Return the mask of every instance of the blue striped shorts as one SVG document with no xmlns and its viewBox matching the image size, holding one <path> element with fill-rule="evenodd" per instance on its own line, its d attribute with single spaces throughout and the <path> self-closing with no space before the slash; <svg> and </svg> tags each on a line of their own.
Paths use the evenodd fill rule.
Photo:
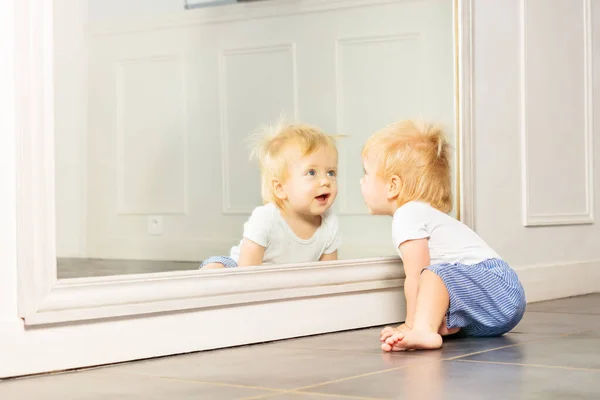
<svg viewBox="0 0 600 400">
<path fill-rule="evenodd" d="M 206 264 L 215 263 L 219 263 L 223 264 L 226 268 L 234 268 L 238 266 L 236 261 L 230 257 L 224 256 L 213 256 L 208 258 L 201 263 L 200 268 L 204 267 Z"/>
<path fill-rule="evenodd" d="M 446 315 L 446 323 L 448 328 L 460 328 L 462 335 L 481 337 L 499 336 L 512 330 L 520 321 L 524 314 L 526 306 L 526 300 L 524 290 L 515 271 L 504 261 L 499 259 L 489 259 L 475 265 L 454 264 L 435 264 L 426 268 L 440 277 L 448 290 L 450 301 L 449 309 Z"/>
</svg>

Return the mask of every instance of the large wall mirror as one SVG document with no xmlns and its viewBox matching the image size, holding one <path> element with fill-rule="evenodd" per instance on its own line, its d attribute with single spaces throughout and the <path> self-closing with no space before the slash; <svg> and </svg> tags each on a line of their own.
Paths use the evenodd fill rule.
<svg viewBox="0 0 600 400">
<path fill-rule="evenodd" d="M 346 135 L 339 143 L 339 193 L 333 207 L 340 220 L 343 241 L 338 259 L 351 260 L 379 257 L 397 257 L 391 241 L 391 218 L 369 216 L 358 186 L 362 171 L 360 151 L 368 135 L 398 119 L 422 117 L 443 124 L 453 146 L 454 216 L 459 215 L 457 89 L 457 4 L 449 0 L 335 2 L 269 0 L 185 10 L 181 1 L 126 2 L 99 0 L 76 1 L 55 0 L 54 53 L 56 247 L 58 279 L 99 277 L 198 270 L 201 261 L 212 255 L 226 255 L 242 238 L 243 226 L 254 208 L 262 204 L 258 164 L 250 160 L 246 138 L 258 125 L 272 122 L 283 112 L 294 120 L 318 126 L 328 133 Z"/>
</svg>

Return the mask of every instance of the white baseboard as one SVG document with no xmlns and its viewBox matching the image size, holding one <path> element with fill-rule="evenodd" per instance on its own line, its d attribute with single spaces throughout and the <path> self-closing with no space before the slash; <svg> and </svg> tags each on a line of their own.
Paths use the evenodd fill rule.
<svg viewBox="0 0 600 400">
<path fill-rule="evenodd" d="M 535 265 L 515 268 L 524 287 L 528 303 L 536 302 L 555 299 L 600 292 L 600 260 L 588 261 L 547 265 Z"/>
</svg>

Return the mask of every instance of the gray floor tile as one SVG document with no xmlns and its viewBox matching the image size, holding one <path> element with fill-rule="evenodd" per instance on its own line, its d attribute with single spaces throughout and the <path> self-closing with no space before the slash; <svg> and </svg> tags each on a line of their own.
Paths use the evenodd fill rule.
<svg viewBox="0 0 600 400">
<path fill-rule="evenodd" d="M 278 343 L 281 347 L 290 348 L 321 350 L 359 352 L 381 354 L 379 335 L 381 327 L 338 333 L 328 334 L 304 338 L 287 340 Z M 548 338 L 552 335 L 532 334 L 515 334 L 509 333 L 502 337 L 492 338 L 446 338 L 442 349 L 436 351 L 422 352 L 410 352 L 409 354 L 414 357 L 443 358 L 449 358 L 481 351 Z"/>
<path fill-rule="evenodd" d="M 98 370 L 89 371 L 5 381 L 0 382 L 0 399 L 7 400 L 33 399 L 44 400 L 104 400 L 108 399 L 131 400 L 155 400 L 174 399 L 180 400 L 193 399 L 229 400 L 274 393 L 267 391 L 245 388 L 221 386 L 176 380 L 172 380 L 126 375 L 112 375 L 103 373 Z"/>
<path fill-rule="evenodd" d="M 383 354 L 372 354 L 341 352 L 332 352 L 284 348 L 270 344 L 194 354 L 133 363 L 107 368 L 107 372 L 124 374 L 129 373 L 160 377 L 170 377 L 207 382 L 227 383 L 279 389 L 291 389 L 370 372 L 405 366 L 421 362 L 418 358 L 405 355 L 390 357 Z"/>
<path fill-rule="evenodd" d="M 593 314 L 600 315 L 600 293 L 588 295 L 568 298 L 535 303 L 528 305 L 528 311 L 543 312 L 568 313 L 579 314 Z"/>
<path fill-rule="evenodd" d="M 60 258 L 57 262 L 57 273 L 58 279 L 62 279 L 88 277 L 113 276 L 117 275 L 138 274 L 190 270 L 197 270 L 201 262 L 165 261 L 127 260 L 80 259 L 72 259 Z"/>
<path fill-rule="evenodd" d="M 279 346 L 287 348 L 322 350 L 332 350 L 374 353 L 381 354 L 379 338 L 379 333 L 383 327 L 377 327 L 371 328 L 344 332 L 327 334 L 302 338 L 285 340 L 277 343 Z"/>
<path fill-rule="evenodd" d="M 560 366 L 565 367 L 598 369 L 598 377 L 600 380 L 600 334 L 597 332 L 585 332 L 583 333 L 560 337 L 547 340 L 493 351 L 471 356 L 464 359 L 469 360 L 499 362 L 553 366 Z"/>
<path fill-rule="evenodd" d="M 538 399 L 542 400 L 557 399 L 595 399 L 600 398 L 599 374 L 594 371 L 564 370 L 545 368 L 536 368 L 508 365 L 486 364 L 452 361 L 436 361 L 431 363 L 330 384 L 303 390 L 340 395 L 349 395 L 393 399 L 446 400 L 515 399 Z"/>
<path fill-rule="evenodd" d="M 509 333 L 500 337 L 488 338 L 465 338 L 447 339 L 444 341 L 442 349 L 434 351 L 427 351 L 411 352 L 410 354 L 415 357 L 443 359 L 453 358 L 475 353 L 482 352 L 505 347 L 547 339 L 552 337 L 548 335 L 532 334 L 515 334 Z"/>
<path fill-rule="evenodd" d="M 358 396 L 344 396 L 320 394 L 287 392 L 282 394 L 271 396 L 265 397 L 265 400 L 304 400 L 363 400 L 372 399 L 376 400 L 377 398 L 364 397 Z"/>
<path fill-rule="evenodd" d="M 535 312 L 529 311 L 525 313 L 521 323 L 510 332 L 515 333 L 544 334 L 549 335 L 565 334 L 592 329 L 600 329 L 600 315 L 567 314 L 561 313 Z"/>
</svg>

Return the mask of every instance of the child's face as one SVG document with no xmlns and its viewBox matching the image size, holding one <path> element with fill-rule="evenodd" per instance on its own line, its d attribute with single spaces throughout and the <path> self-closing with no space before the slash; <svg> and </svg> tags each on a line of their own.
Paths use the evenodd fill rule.
<svg viewBox="0 0 600 400">
<path fill-rule="evenodd" d="M 328 147 L 322 147 L 309 155 L 292 157 L 289 166 L 289 178 L 281 185 L 285 196 L 285 206 L 291 208 L 297 213 L 311 216 L 322 215 L 333 203 L 337 195 L 337 167 L 338 159 L 336 150 Z"/>
<path fill-rule="evenodd" d="M 389 199 L 389 193 L 388 186 L 384 180 L 377 175 L 377 170 L 374 164 L 367 159 L 363 159 L 363 164 L 364 174 L 360 181 L 362 194 L 370 213 L 374 215 L 393 215 L 394 211 L 394 202 Z"/>
</svg>

